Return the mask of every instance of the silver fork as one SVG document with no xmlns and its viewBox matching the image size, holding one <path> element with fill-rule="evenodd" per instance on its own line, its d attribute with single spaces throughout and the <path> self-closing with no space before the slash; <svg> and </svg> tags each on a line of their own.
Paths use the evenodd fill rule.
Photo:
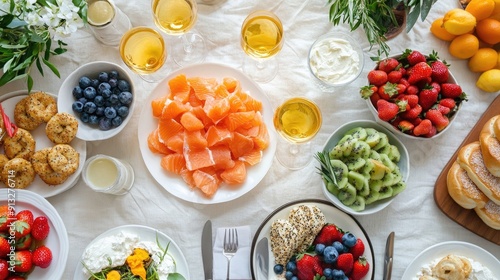
<svg viewBox="0 0 500 280">
<path fill-rule="evenodd" d="M 238 234 L 236 228 L 231 228 L 233 229 L 225 229 L 223 251 L 224 256 L 228 259 L 227 270 L 227 275 L 226 279 L 229 280 L 230 272 L 230 262 L 232 258 L 236 253 L 238 249 Z"/>
</svg>

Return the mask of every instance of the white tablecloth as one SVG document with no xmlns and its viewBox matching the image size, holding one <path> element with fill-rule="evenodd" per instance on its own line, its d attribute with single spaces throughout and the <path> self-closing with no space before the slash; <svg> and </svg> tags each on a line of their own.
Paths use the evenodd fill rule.
<svg viewBox="0 0 500 280">
<path fill-rule="evenodd" d="M 128 160 L 135 169 L 136 181 L 131 193 L 124 196 L 111 196 L 93 192 L 80 180 L 72 189 L 48 199 L 59 212 L 67 228 L 70 244 L 69 256 L 63 279 L 71 279 L 85 246 L 99 234 L 113 227 L 126 224 L 141 224 L 160 229 L 176 241 L 187 259 L 192 279 L 204 279 L 201 252 L 201 231 L 206 220 L 211 219 L 215 227 L 250 225 L 253 234 L 266 216 L 281 205 L 294 200 L 306 198 L 323 198 L 321 181 L 313 164 L 300 171 L 288 171 L 275 158 L 271 168 L 262 181 L 250 192 L 234 201 L 213 205 L 202 205 L 189 203 L 172 196 L 152 178 L 145 165 L 138 147 L 138 120 L 143 106 L 150 106 L 144 100 L 155 86 L 135 76 L 138 105 L 129 124 L 116 136 L 108 140 L 87 143 L 87 156 L 102 153 Z M 439 0 L 434 6 L 425 22 L 418 21 L 413 30 L 408 34 L 404 33 L 389 42 L 393 54 L 412 47 L 428 54 L 434 49 L 451 65 L 451 69 L 469 97 L 451 128 L 441 137 L 433 141 L 403 140 L 410 153 L 411 173 L 406 190 L 398 196 L 392 204 L 377 214 L 357 218 L 370 237 L 375 255 L 375 279 L 382 279 L 384 247 L 387 235 L 393 230 L 396 234 L 393 279 L 400 279 L 409 263 L 423 250 L 436 243 L 455 240 L 474 243 L 500 258 L 500 247 L 478 236 L 446 217 L 437 206 L 433 198 L 434 185 L 439 174 L 464 138 L 497 94 L 481 92 L 474 86 L 478 75 L 470 72 L 465 61 L 452 58 L 447 51 L 448 43 L 435 39 L 428 30 L 431 22 L 452 8 L 458 7 L 458 1 Z M 313 83 L 306 64 L 308 50 L 313 41 L 326 32 L 340 29 L 349 30 L 346 26 L 335 27 L 329 22 L 327 0 L 256 0 L 242 1 L 226 0 L 215 6 L 200 5 L 195 31 L 203 35 L 208 49 L 206 61 L 223 63 L 236 68 L 241 68 L 244 56 L 239 43 L 240 26 L 247 14 L 256 9 L 269 9 L 279 16 L 284 24 L 286 43 L 278 58 L 281 67 L 278 75 L 272 82 L 260 85 L 270 98 L 274 106 L 285 97 L 306 96 L 318 102 L 323 114 L 323 125 L 319 133 L 313 140 L 313 145 L 318 151 L 332 132 L 345 122 L 361 119 L 374 120 L 364 100 L 359 97 L 359 88 L 364 85 L 366 74 L 375 64 L 366 53 L 363 73 L 355 82 L 332 93 L 323 93 Z M 71 72 L 83 63 L 100 60 L 107 60 L 124 65 L 116 48 L 102 45 L 88 32 L 80 30 L 67 40 L 69 52 L 51 59 L 61 72 L 61 80 L 47 70 L 44 78 L 35 73 L 35 89 L 57 93 L 61 83 Z M 132 1 L 116 0 L 117 5 L 130 17 L 133 26 L 154 26 L 149 0 Z M 24 82 L 15 82 L 0 88 L 0 94 L 25 88 Z M 368 45 L 362 31 L 352 33 L 367 50 Z M 175 63 L 169 58 L 166 64 L 173 68 Z M 173 41 L 173 37 L 166 37 L 167 44 Z"/>
</svg>

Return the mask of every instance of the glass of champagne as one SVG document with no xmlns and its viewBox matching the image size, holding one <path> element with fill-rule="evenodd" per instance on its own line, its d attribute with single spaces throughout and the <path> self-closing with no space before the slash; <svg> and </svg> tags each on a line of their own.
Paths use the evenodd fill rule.
<svg viewBox="0 0 500 280">
<path fill-rule="evenodd" d="M 152 9 L 155 23 L 161 30 L 170 35 L 176 35 L 178 42 L 172 43 L 171 56 L 178 65 L 183 66 L 194 63 L 198 63 L 203 61 L 205 57 L 205 42 L 202 36 L 193 32 L 189 32 L 195 24 L 197 17 L 197 4 L 195 0 L 152 0 Z"/>
<path fill-rule="evenodd" d="M 274 55 L 279 53 L 283 46 L 284 41 L 283 34 L 284 36 L 283 26 L 279 18 L 271 12 L 260 10 L 251 13 L 247 16 L 242 25 L 241 32 L 241 45 L 244 51 L 247 55 L 243 64 L 243 69 L 254 81 L 265 83 L 271 81 L 276 76 L 279 67 Z"/>
<path fill-rule="evenodd" d="M 287 100 L 278 107 L 274 114 L 274 127 L 283 139 L 277 144 L 276 156 L 279 162 L 286 167 L 292 170 L 297 170 L 306 166 L 313 158 L 310 141 L 318 132 L 322 124 L 322 117 L 319 107 L 312 101 L 306 98 L 300 97 L 294 97 Z"/>
<path fill-rule="evenodd" d="M 148 27 L 136 27 L 127 31 L 122 37 L 119 48 L 121 57 L 125 64 L 147 82 L 156 82 L 164 78 L 166 76 L 159 72 L 165 62 L 167 55 L 164 39 L 158 31 Z"/>
</svg>

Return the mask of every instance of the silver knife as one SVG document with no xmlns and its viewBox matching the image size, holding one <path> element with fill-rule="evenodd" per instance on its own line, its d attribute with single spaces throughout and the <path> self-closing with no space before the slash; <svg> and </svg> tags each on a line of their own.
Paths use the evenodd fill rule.
<svg viewBox="0 0 500 280">
<path fill-rule="evenodd" d="M 393 258 L 394 242 L 395 233 L 391 232 L 388 237 L 387 239 L 385 252 L 384 263 L 384 270 L 383 279 L 386 280 L 390 280 L 391 278 L 393 262 Z"/>
<path fill-rule="evenodd" d="M 269 252 L 268 241 L 267 237 L 263 237 L 257 244 L 256 250 L 257 266 L 259 269 L 258 271 L 261 273 L 257 274 L 263 278 L 263 279 L 267 280 L 269 277 Z"/>
<path fill-rule="evenodd" d="M 204 226 L 202 233 L 202 241 L 201 239 L 202 247 L 202 255 L 204 271 L 205 276 L 205 280 L 213 280 L 213 252 L 212 229 L 212 223 L 208 219 Z"/>
</svg>

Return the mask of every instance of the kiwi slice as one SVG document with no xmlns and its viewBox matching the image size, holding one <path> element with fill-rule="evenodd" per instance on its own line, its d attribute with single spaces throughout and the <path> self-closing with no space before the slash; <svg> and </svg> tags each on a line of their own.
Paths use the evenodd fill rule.
<svg viewBox="0 0 500 280">
<path fill-rule="evenodd" d="M 381 132 L 379 132 L 379 135 L 380 139 L 378 143 L 374 146 L 371 148 L 373 149 L 377 151 L 378 151 L 389 143 L 389 141 L 388 137 L 385 133 Z"/>
<path fill-rule="evenodd" d="M 365 197 L 370 193 L 370 188 L 368 179 L 365 179 L 365 183 L 360 191 L 359 189 L 358 191 L 358 195 Z"/>
<path fill-rule="evenodd" d="M 367 185 L 368 183 L 364 176 L 361 174 L 355 171 L 349 171 L 348 174 L 348 182 L 352 185 L 359 191 L 363 189 L 364 185 Z"/>
<path fill-rule="evenodd" d="M 382 182 L 382 186 L 391 186 L 395 184 L 395 177 L 392 172 L 387 172 L 381 180 Z"/>
<path fill-rule="evenodd" d="M 365 198 L 361 196 L 357 196 L 356 195 L 355 200 L 349 207 L 355 211 L 359 212 L 365 209 Z"/>
<path fill-rule="evenodd" d="M 388 155 L 391 160 L 391 161 L 396 162 L 396 163 L 400 161 L 401 154 L 400 153 L 399 149 L 394 145 L 390 144 L 389 147 L 390 147 L 390 151 L 389 151 Z"/>
<path fill-rule="evenodd" d="M 376 129 L 372 128 L 365 128 L 365 130 L 367 134 L 367 136 L 364 141 L 372 148 L 378 144 L 380 140 L 380 136 L 378 131 Z"/>
<path fill-rule="evenodd" d="M 337 187 L 340 189 L 344 189 L 346 186 L 348 182 L 348 173 L 349 171 L 347 166 L 341 160 L 335 159 L 331 159 L 330 161 L 331 167 L 332 165 L 334 175 L 337 181 Z"/>
<path fill-rule="evenodd" d="M 371 177 L 370 174 L 371 171 L 374 167 L 374 165 L 370 159 L 367 159 L 364 166 L 358 170 L 357 171 L 370 178 Z"/>
<path fill-rule="evenodd" d="M 379 192 L 379 200 L 385 199 L 393 196 L 393 190 L 391 186 L 382 186 L 382 187 Z"/>
<path fill-rule="evenodd" d="M 378 150 L 379 153 L 388 155 L 390 153 L 391 147 L 390 149 L 390 144 L 388 144 L 384 146 Z"/>
<path fill-rule="evenodd" d="M 362 168 L 366 164 L 366 160 L 362 158 L 358 157 L 350 157 L 342 161 L 347 165 L 347 166 L 349 170 L 357 171 L 358 170 Z"/>
<path fill-rule="evenodd" d="M 371 150 L 371 147 L 365 142 L 361 141 L 357 141 L 353 144 L 353 148 L 350 154 L 351 157 L 355 157 L 368 158 Z"/>
<path fill-rule="evenodd" d="M 338 196 L 338 198 L 344 205 L 349 206 L 353 204 L 356 199 L 357 195 L 356 194 L 356 188 L 350 184 L 348 182 L 345 188 L 340 190 Z"/>
<path fill-rule="evenodd" d="M 338 196 L 339 191 L 340 191 L 338 187 L 334 184 L 330 182 L 328 182 L 327 184 L 326 182 L 326 187 L 329 192 L 335 196 Z"/>
<path fill-rule="evenodd" d="M 370 191 L 373 191 L 378 193 L 382 187 L 383 186 L 382 181 L 383 180 L 369 180 L 369 185 Z"/>
<path fill-rule="evenodd" d="M 394 196 L 402 192 L 406 187 L 406 183 L 402 181 L 399 182 L 392 186 L 392 190 L 393 190 L 392 196 Z"/>
<path fill-rule="evenodd" d="M 331 159 L 339 159 L 343 157 L 343 151 L 340 145 L 335 145 L 337 146 L 333 147 L 329 153 L 330 160 Z"/>
<path fill-rule="evenodd" d="M 402 175 L 398 166 L 396 164 L 396 168 L 391 172 L 394 176 L 394 183 L 392 184 L 396 184 L 401 181 L 402 181 Z"/>
<path fill-rule="evenodd" d="M 369 158 L 373 159 L 381 161 L 380 160 L 380 154 L 376 151 L 372 149 L 373 150 L 370 150 Z"/>
<path fill-rule="evenodd" d="M 361 127 L 355 127 L 346 132 L 345 135 L 351 135 L 359 140 L 365 140 L 367 136 L 367 133 L 365 129 Z"/>
<path fill-rule="evenodd" d="M 378 180 L 383 178 L 386 172 L 390 171 L 388 167 L 384 165 L 381 161 L 370 159 L 370 160 L 373 164 L 374 167 L 373 168 L 370 172 L 370 178 L 374 180 Z"/>
<path fill-rule="evenodd" d="M 365 197 L 365 205 L 368 205 L 378 200 L 379 200 L 379 193 L 380 192 L 371 190 Z"/>
<path fill-rule="evenodd" d="M 396 165 L 395 163 L 390 160 L 387 154 L 381 153 L 380 156 L 380 160 L 391 172 L 395 169 Z"/>
</svg>

